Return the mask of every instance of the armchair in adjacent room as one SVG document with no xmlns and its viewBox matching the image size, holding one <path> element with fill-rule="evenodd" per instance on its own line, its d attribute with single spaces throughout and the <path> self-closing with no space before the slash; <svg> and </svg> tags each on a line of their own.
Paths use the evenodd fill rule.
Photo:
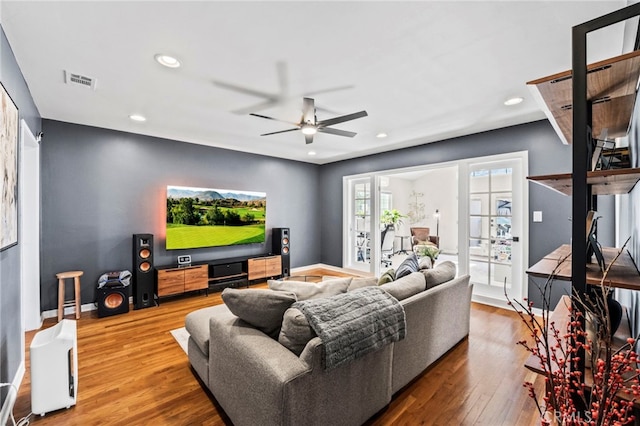
<svg viewBox="0 0 640 426">
<path fill-rule="evenodd" d="M 439 248 L 439 236 L 430 235 L 430 228 L 426 227 L 410 227 L 411 239 L 411 245 L 414 250 L 417 245 L 433 245 Z"/>
</svg>

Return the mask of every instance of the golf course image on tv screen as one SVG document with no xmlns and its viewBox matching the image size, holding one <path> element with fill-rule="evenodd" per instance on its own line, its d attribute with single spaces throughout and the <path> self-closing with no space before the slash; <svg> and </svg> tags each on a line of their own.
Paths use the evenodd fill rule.
<svg viewBox="0 0 640 426">
<path fill-rule="evenodd" d="M 243 244 L 260 243 L 265 242 L 266 204 L 266 193 L 259 192 L 175 186 L 167 186 L 166 209 L 166 250 L 187 249 Z"/>
</svg>

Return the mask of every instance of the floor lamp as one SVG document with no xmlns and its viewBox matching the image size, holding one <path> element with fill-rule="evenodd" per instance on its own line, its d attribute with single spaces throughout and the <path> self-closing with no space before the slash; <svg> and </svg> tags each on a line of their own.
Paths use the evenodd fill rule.
<svg viewBox="0 0 640 426">
<path fill-rule="evenodd" d="M 439 237 L 439 218 L 440 216 L 439 211 L 440 210 L 436 209 L 434 215 L 434 216 L 436 220 L 436 236 Z"/>
</svg>

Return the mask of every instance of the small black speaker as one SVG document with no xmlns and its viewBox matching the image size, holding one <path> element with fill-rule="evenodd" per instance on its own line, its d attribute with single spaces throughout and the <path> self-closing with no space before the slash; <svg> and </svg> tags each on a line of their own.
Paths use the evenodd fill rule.
<svg viewBox="0 0 640 426">
<path fill-rule="evenodd" d="M 109 287 L 106 286 L 97 289 L 96 298 L 98 313 L 98 317 L 102 318 L 108 316 L 125 313 L 129 312 L 129 291 L 127 286 L 121 285 Z"/>
<path fill-rule="evenodd" d="M 278 254 L 281 256 L 282 268 L 282 276 L 290 276 L 290 232 L 289 228 L 272 228 L 272 250 L 274 254 Z"/>
<path fill-rule="evenodd" d="M 155 306 L 155 276 L 153 264 L 153 234 L 133 234 L 133 289 L 134 309 L 140 309 Z"/>
</svg>

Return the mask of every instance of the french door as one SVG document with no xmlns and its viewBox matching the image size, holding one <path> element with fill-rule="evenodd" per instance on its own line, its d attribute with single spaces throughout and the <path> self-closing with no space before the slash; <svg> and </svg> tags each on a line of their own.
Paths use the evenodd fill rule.
<svg viewBox="0 0 640 426">
<path fill-rule="evenodd" d="M 523 265 L 523 255 L 526 251 L 523 240 L 526 213 L 528 209 L 524 195 L 526 182 L 524 178 L 522 158 L 507 158 L 502 160 L 484 161 L 473 161 L 468 163 L 465 171 L 466 177 L 465 181 L 467 198 L 467 207 L 464 211 L 465 217 L 461 223 L 466 223 L 466 232 L 462 236 L 461 246 L 465 248 L 465 264 L 474 286 L 474 299 L 486 303 L 502 305 L 506 302 L 505 291 L 510 297 L 520 299 L 525 295 Z"/>
<path fill-rule="evenodd" d="M 372 178 L 370 177 L 348 179 L 345 204 L 348 208 L 346 210 L 346 220 L 344 229 L 348 230 L 347 239 L 347 249 L 343 261 L 345 267 L 369 272 L 371 269 L 372 253 L 375 256 L 371 251 L 372 245 L 372 217 L 373 207 Z"/>
</svg>

